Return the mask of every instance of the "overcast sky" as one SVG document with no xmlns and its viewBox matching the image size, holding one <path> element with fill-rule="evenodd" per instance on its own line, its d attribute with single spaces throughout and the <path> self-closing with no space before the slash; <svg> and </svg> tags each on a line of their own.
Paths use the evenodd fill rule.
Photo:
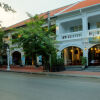
<svg viewBox="0 0 100 100">
<path fill-rule="evenodd" d="M 79 0 L 0 0 L 2 2 L 4 2 L 12 6 L 12 9 L 13 7 L 16 11 L 16 13 L 6 12 L 4 12 L 4 10 L 0 8 L 0 21 L 2 21 L 2 26 L 6 26 L 4 27 L 10 26 L 24 20 L 28 18 L 26 14 L 26 12 L 28 12 L 32 14 L 33 15 L 45 12 L 51 10 L 61 7 L 65 6 L 71 3 L 78 1 L 81 1 Z"/>
</svg>

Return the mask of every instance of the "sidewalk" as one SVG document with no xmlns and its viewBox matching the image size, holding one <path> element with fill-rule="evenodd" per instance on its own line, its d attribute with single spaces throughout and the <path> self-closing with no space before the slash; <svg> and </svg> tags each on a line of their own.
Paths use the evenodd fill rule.
<svg viewBox="0 0 100 100">
<path fill-rule="evenodd" d="M 82 71 L 69 71 L 55 72 L 43 72 L 43 68 L 42 67 L 38 68 L 32 68 L 34 67 L 26 68 L 28 67 L 23 67 L 21 68 L 11 68 L 11 70 L 9 71 L 7 71 L 7 68 L 0 68 L 0 71 L 8 72 L 12 72 L 23 73 L 34 74 L 38 75 L 42 75 L 55 76 L 70 77 L 68 76 L 73 77 L 82 77 L 95 78 L 100 78 L 100 72 L 85 72 L 84 70 Z"/>
<path fill-rule="evenodd" d="M 11 66 L 10 69 L 10 71 L 19 72 L 43 72 L 43 67 L 36 68 L 33 66 L 27 66 L 23 67 L 15 66 Z M 7 71 L 7 67 L 5 66 L 1 67 L 0 66 L 0 71 Z"/>
</svg>

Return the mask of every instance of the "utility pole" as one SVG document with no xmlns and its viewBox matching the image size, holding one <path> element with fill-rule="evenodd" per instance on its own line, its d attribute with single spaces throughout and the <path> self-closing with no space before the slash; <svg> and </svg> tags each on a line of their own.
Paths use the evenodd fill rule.
<svg viewBox="0 0 100 100">
<path fill-rule="evenodd" d="M 48 11 L 48 31 L 50 28 L 50 24 L 51 26 L 50 19 L 50 11 Z"/>
</svg>

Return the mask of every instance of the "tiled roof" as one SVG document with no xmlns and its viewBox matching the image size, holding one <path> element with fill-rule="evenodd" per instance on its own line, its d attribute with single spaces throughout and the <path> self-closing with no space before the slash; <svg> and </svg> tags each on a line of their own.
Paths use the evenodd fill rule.
<svg viewBox="0 0 100 100">
<path fill-rule="evenodd" d="M 12 28 L 19 27 L 24 25 L 28 22 L 30 22 L 30 19 L 27 19 L 23 21 L 11 26 L 6 28 L 5 30 L 8 30 Z M 53 14 L 55 14 L 61 11 L 70 6 L 71 5 L 68 5 L 54 10 L 52 10 L 50 11 L 50 15 L 51 17 L 55 15 Z M 38 16 L 42 16 L 46 19 L 48 16 L 48 12 L 46 12 L 41 14 Z"/>
<path fill-rule="evenodd" d="M 50 11 L 50 15 L 51 17 L 58 13 L 61 14 L 73 11 L 79 9 L 83 8 L 97 4 L 100 4 L 100 0 L 85 0 L 80 2 L 79 2 L 75 4 L 68 5 L 57 9 L 53 10 Z M 28 20 L 25 20 L 16 24 L 6 28 L 5 30 L 9 30 L 9 29 L 22 26 L 26 24 L 26 23 L 30 21 L 30 19 L 26 19 Z M 47 12 L 41 14 L 38 16 L 44 16 L 44 18 L 47 18 L 48 16 Z"/>
<path fill-rule="evenodd" d="M 82 1 L 78 3 L 70 8 L 61 13 L 61 14 L 64 13 L 70 12 L 75 10 L 87 7 L 98 4 L 100 4 L 100 0 L 85 0 L 83 1 Z"/>
</svg>

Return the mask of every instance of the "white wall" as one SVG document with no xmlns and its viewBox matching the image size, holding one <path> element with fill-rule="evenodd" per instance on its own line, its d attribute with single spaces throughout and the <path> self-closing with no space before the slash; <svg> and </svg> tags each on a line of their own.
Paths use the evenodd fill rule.
<svg viewBox="0 0 100 100">
<path fill-rule="evenodd" d="M 70 28 L 74 26 L 82 25 L 82 19 L 78 19 L 80 20 L 69 21 L 64 23 L 61 23 L 62 32 L 60 33 L 67 33 L 71 32 Z"/>
<path fill-rule="evenodd" d="M 93 16 L 88 18 L 88 22 L 90 23 L 90 29 L 96 29 L 97 27 L 96 23 L 99 22 L 100 22 L 100 15 L 96 15 L 98 16 Z"/>
</svg>

